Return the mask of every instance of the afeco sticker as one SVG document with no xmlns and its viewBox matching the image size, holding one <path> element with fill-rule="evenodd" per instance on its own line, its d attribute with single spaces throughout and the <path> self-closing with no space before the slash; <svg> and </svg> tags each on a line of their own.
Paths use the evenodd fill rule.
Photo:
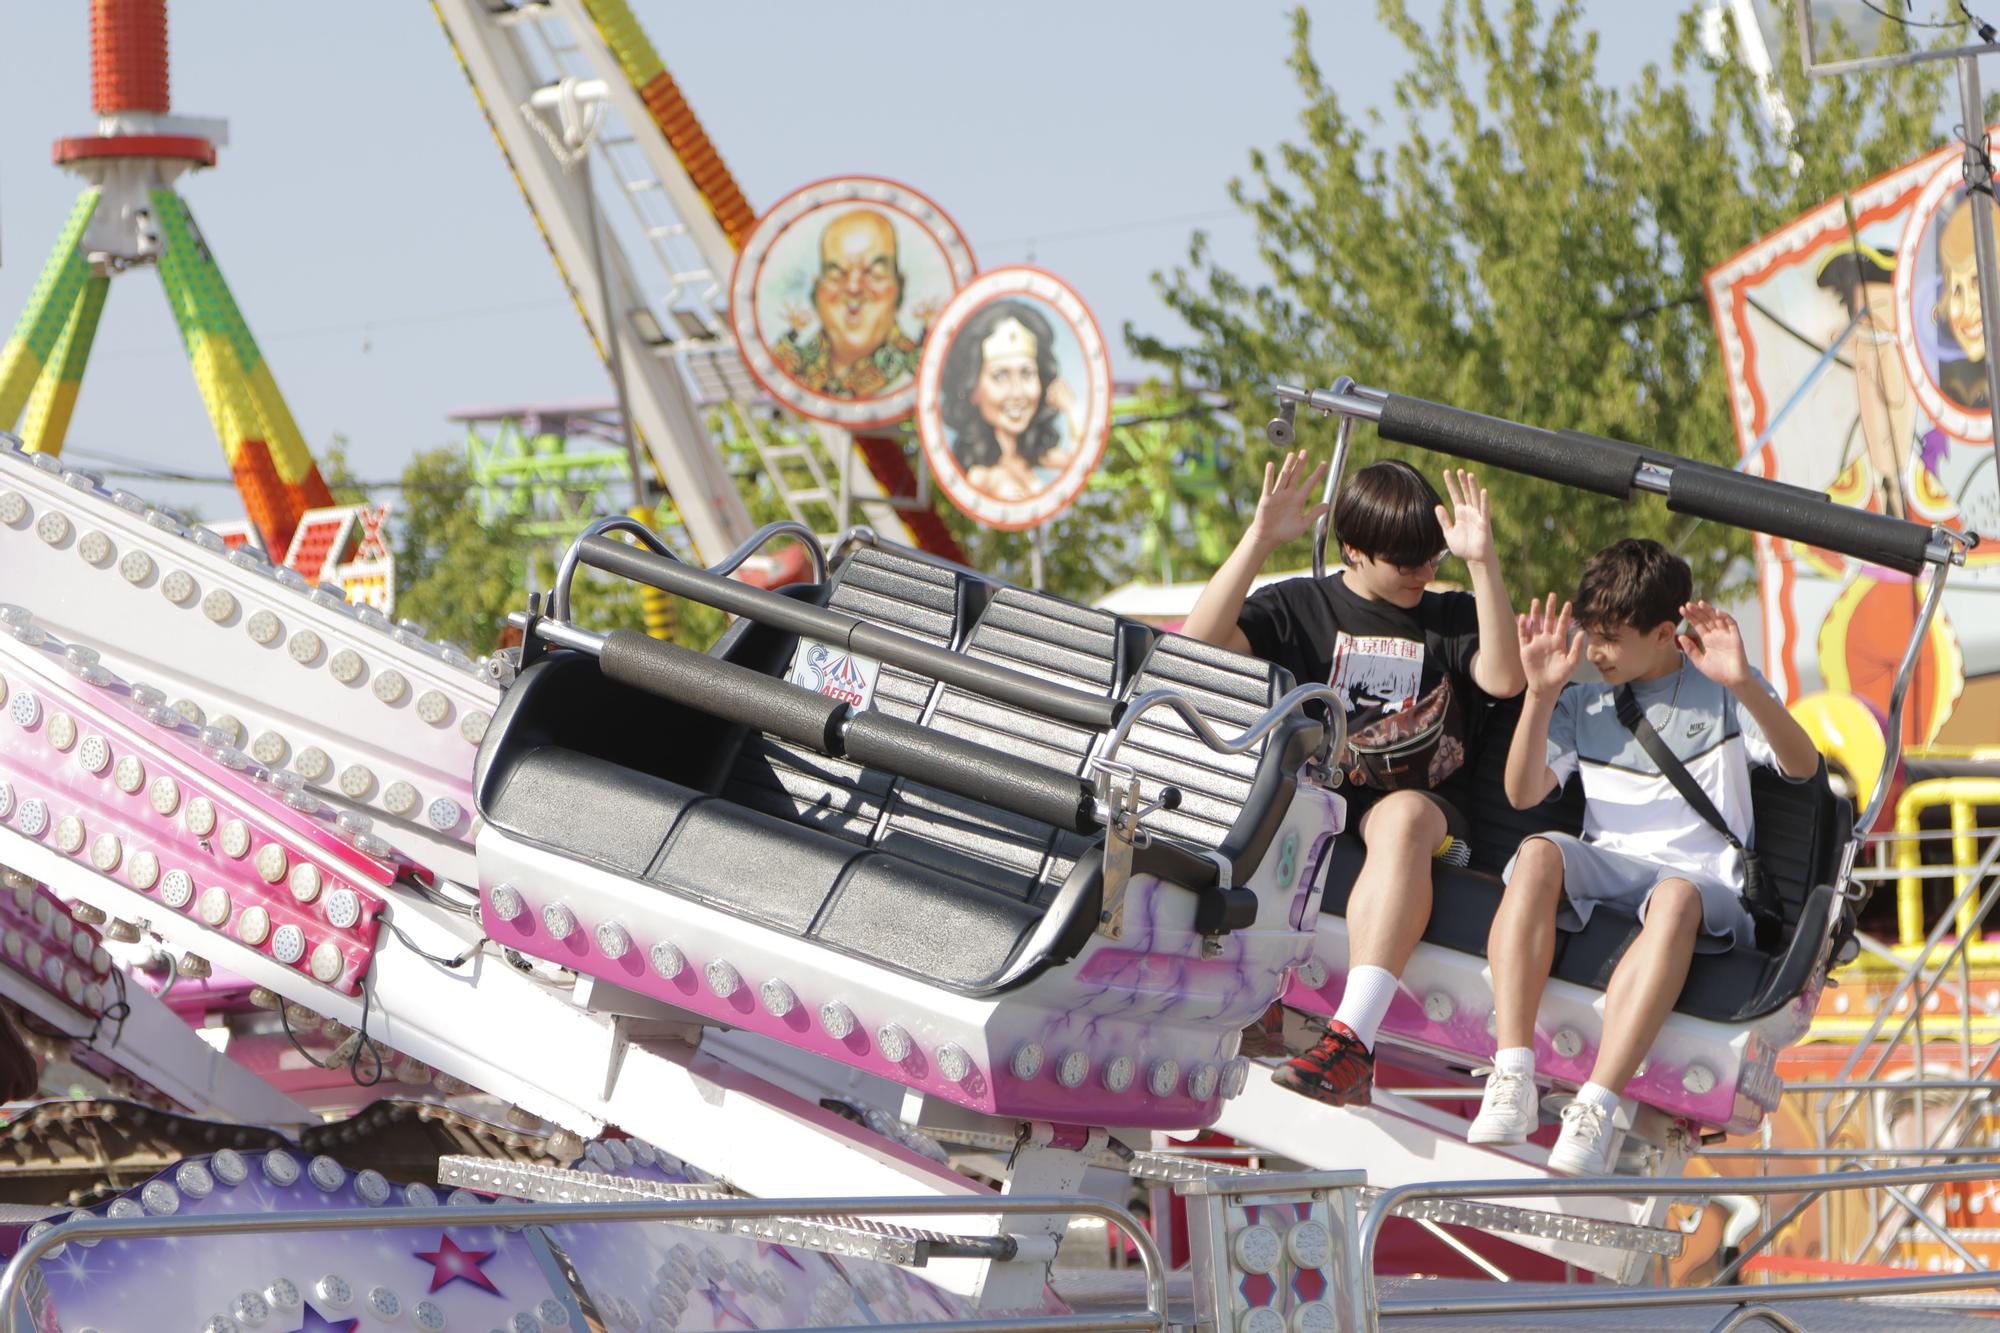
<svg viewBox="0 0 2000 1333">
<path fill-rule="evenodd" d="M 866 709 L 872 703 L 880 668 L 879 662 L 852 653 L 838 651 L 816 640 L 801 639 L 790 682 L 827 697 L 847 703 L 856 710 Z"/>
</svg>

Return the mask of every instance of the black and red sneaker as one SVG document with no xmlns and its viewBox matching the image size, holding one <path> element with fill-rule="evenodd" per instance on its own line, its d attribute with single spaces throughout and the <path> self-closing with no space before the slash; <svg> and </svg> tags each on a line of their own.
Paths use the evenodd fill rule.
<svg viewBox="0 0 2000 1333">
<path fill-rule="evenodd" d="M 1372 1101 L 1373 1055 L 1344 1023 L 1330 1020 L 1326 1034 L 1312 1049 L 1284 1063 L 1272 1076 L 1275 1085 L 1326 1104 L 1337 1106 L 1368 1106 Z"/>
</svg>

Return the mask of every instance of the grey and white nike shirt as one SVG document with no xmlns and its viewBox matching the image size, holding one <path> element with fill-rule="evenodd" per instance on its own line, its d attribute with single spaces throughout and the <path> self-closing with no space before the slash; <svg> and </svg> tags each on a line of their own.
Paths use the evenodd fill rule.
<svg viewBox="0 0 2000 1333">
<path fill-rule="evenodd" d="M 1564 688 L 1551 718 L 1546 761 L 1560 783 L 1580 771 L 1585 795 L 1583 840 L 1604 848 L 1714 878 L 1740 891 L 1744 879 L 1740 859 L 1719 833 L 1688 805 L 1616 715 L 1615 688 L 1600 682 L 1575 682 Z M 1648 719 L 1746 847 L 1755 846 L 1749 768 L 1753 763 L 1778 768 L 1776 756 L 1755 720 L 1726 688 L 1709 679 L 1684 660 L 1678 671 L 1657 679 L 1631 682 L 1636 699 Z M 1761 674 L 1753 673 L 1757 687 L 1777 697 Z"/>
</svg>

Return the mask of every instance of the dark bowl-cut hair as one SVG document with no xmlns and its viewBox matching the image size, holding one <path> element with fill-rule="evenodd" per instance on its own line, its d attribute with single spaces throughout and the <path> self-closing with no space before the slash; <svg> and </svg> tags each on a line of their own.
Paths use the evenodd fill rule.
<svg viewBox="0 0 2000 1333">
<path fill-rule="evenodd" d="M 1350 548 L 1372 559 L 1409 567 L 1426 564 L 1446 549 L 1446 541 L 1435 511 L 1443 503 L 1434 487 L 1414 467 L 1397 459 L 1367 465 L 1345 481 L 1335 502 L 1332 519 L 1335 535 L 1342 548 Z"/>
<path fill-rule="evenodd" d="M 1679 624 L 1682 607 L 1693 598 L 1692 574 L 1688 563 L 1651 539 L 1626 538 L 1601 550 L 1588 559 L 1581 574 L 1576 599 L 1576 621 L 1588 630 L 1607 632 L 1629 627 L 1646 634 L 1662 623 Z"/>
<path fill-rule="evenodd" d="M 1030 304 L 1002 299 L 977 311 L 953 338 L 941 375 L 941 410 L 944 423 L 952 431 L 952 451 L 961 469 L 997 464 L 1001 453 L 995 434 L 971 400 L 983 365 L 982 344 L 1008 318 L 1019 321 L 1034 339 L 1041 394 L 1036 411 L 1016 447 L 1031 467 L 1061 444 L 1059 412 L 1047 403 L 1048 388 L 1061 374 L 1053 349 L 1054 332 L 1048 320 Z"/>
</svg>

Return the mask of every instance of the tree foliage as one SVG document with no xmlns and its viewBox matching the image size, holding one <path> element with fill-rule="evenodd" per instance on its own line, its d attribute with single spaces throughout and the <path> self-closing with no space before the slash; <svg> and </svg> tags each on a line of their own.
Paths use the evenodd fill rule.
<svg viewBox="0 0 2000 1333">
<path fill-rule="evenodd" d="M 1073 506 L 1043 526 L 1043 587 L 1057 595 L 1088 601 L 1127 581 L 1170 582 L 1203 579 L 1226 556 L 1255 507 L 1256 495 L 1242 485 L 1243 431 L 1213 397 L 1156 384 L 1117 405 L 1101 465 Z M 974 567 L 1027 586 L 1032 572 L 1031 534 L 988 530 L 944 503 L 947 521 Z"/>
<path fill-rule="evenodd" d="M 1788 134 L 1773 129 L 1755 80 L 1739 61 L 1710 58 L 1698 37 L 1699 5 L 1685 14 L 1667 72 L 1652 65 L 1625 91 L 1604 86 L 1581 0 L 1449 0 L 1429 27 L 1415 19 L 1406 0 L 1378 0 L 1379 16 L 1410 56 L 1388 111 L 1347 107 L 1317 61 L 1305 12 L 1295 14 L 1289 64 L 1303 102 L 1296 139 L 1255 152 L 1230 194 L 1255 223 L 1261 273 L 1242 275 L 1222 266 L 1198 232 L 1184 262 L 1154 279 L 1191 337 L 1125 330 L 1134 349 L 1188 383 L 1214 386 L 1246 423 L 1269 418 L 1273 381 L 1329 385 L 1336 376 L 1527 423 L 1605 434 L 1720 463 L 1737 460 L 1721 364 L 1700 281 L 1703 272 L 1797 213 L 1932 146 L 1948 67 L 1932 64 L 1839 79 L 1807 79 L 1787 20 L 1774 81 L 1796 124 Z M 1715 588 L 1749 543 L 1742 533 L 1691 523 L 1648 500 L 1626 505 L 1509 474 L 1490 473 L 1495 521 L 1516 595 L 1571 587 L 1582 556 L 1621 535 L 1651 535 L 1683 548 L 1704 587 Z M 1395 452 L 1358 428 L 1350 467 Z M 1301 418 L 1300 440 L 1325 457 L 1333 432 Z M 1254 439 L 1247 474 L 1276 452 Z M 1278 568 L 1304 562 L 1303 544 L 1275 557 Z M 1886 48 L 1900 49 L 1907 31 L 1884 23 Z M 1435 475 L 1448 460 L 1424 455 L 1410 460 Z"/>
<path fill-rule="evenodd" d="M 478 653 L 493 650 L 509 612 L 525 609 L 527 576 L 534 562 L 530 544 L 504 515 L 484 524 L 471 497 L 471 481 L 463 451 L 449 445 L 417 453 L 405 468 L 394 526 L 398 589 L 396 616 L 423 622 L 431 633 Z"/>
</svg>

